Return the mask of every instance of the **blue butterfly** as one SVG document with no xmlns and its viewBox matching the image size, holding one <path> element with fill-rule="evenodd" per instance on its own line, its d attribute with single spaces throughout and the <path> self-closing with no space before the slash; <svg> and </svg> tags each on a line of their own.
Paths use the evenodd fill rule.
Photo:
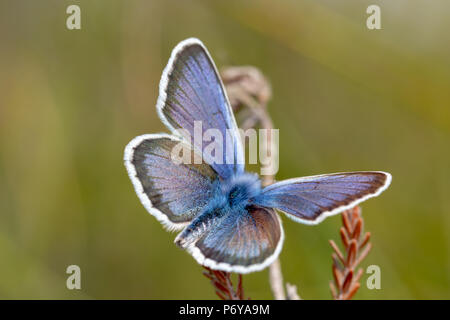
<svg viewBox="0 0 450 320">
<path fill-rule="evenodd" d="M 244 171 L 244 151 L 234 116 L 217 70 L 207 50 L 200 40 L 191 38 L 179 43 L 173 51 L 160 81 L 157 111 L 164 124 L 171 130 L 172 134 L 147 134 L 136 137 L 126 146 L 124 159 L 127 170 L 136 192 L 144 207 L 169 230 L 182 230 L 175 239 L 176 244 L 190 253 L 200 264 L 213 269 L 230 272 L 247 273 L 264 269 L 278 257 L 283 244 L 284 234 L 280 218 L 274 209 L 284 212 L 289 218 L 304 224 L 318 224 L 326 218 L 353 207 L 366 199 L 377 196 L 389 186 L 392 176 L 384 172 L 361 172 L 339 173 L 298 178 L 277 182 L 262 189 L 259 176 Z M 227 131 L 231 133 L 234 161 L 230 163 L 225 161 L 214 162 L 207 159 L 201 163 L 174 164 L 170 154 L 176 145 L 183 144 L 195 155 L 204 151 L 204 146 L 193 138 L 195 121 L 202 121 L 202 130 L 217 129 L 225 136 Z"/>
</svg>

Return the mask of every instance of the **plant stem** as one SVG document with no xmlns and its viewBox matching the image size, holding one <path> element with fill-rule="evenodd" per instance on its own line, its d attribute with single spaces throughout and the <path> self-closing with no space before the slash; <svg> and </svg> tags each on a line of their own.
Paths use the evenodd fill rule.
<svg viewBox="0 0 450 320">
<path fill-rule="evenodd" d="M 267 110 L 267 104 L 271 97 L 271 89 L 268 81 L 258 69 L 253 67 L 248 66 L 246 67 L 229 67 L 222 70 L 221 74 L 232 106 L 235 111 L 247 111 L 246 117 L 242 122 L 242 129 L 246 129 L 258 126 L 262 129 L 266 129 L 268 133 L 268 142 L 261 145 L 270 150 L 261 150 L 262 154 L 270 155 L 271 160 L 277 158 L 273 153 L 279 149 L 273 144 L 277 143 L 272 139 L 273 129 L 273 122 Z M 288 296 L 285 292 L 280 260 L 276 259 L 269 267 L 269 279 L 270 285 L 274 299 L 279 300 L 291 299 L 296 300 L 300 299 L 295 286 L 288 284 L 286 285 Z M 267 186 L 275 182 L 275 175 L 262 175 L 262 187 Z M 266 168 L 270 172 L 276 172 L 269 167 L 274 165 L 273 160 Z"/>
</svg>

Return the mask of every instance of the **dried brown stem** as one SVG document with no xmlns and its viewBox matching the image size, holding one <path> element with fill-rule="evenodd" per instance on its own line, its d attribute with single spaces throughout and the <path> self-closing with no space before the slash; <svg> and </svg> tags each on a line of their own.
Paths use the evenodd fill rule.
<svg viewBox="0 0 450 320">
<path fill-rule="evenodd" d="M 243 67 L 229 67 L 222 70 L 221 75 L 227 91 L 233 110 L 245 113 L 245 117 L 242 121 L 241 128 L 245 130 L 249 128 L 258 127 L 268 130 L 269 134 L 267 143 L 265 144 L 271 153 L 277 150 L 272 144 L 275 143 L 271 137 L 273 126 L 272 120 L 267 111 L 267 104 L 271 97 L 271 88 L 268 81 L 258 69 L 250 66 Z M 272 292 L 275 299 L 279 300 L 283 300 L 287 299 L 294 300 L 300 299 L 295 286 L 287 284 L 286 286 L 287 296 L 285 291 L 280 261 L 276 259 L 269 269 L 269 279 Z M 275 180 L 274 175 L 264 175 L 262 178 L 262 185 L 265 186 L 272 184 Z M 266 154 L 267 150 L 262 150 Z M 270 157 L 274 158 L 273 153 Z"/>
<path fill-rule="evenodd" d="M 330 244 L 333 250 L 332 257 L 333 262 L 332 271 L 334 282 L 330 280 L 330 290 L 332 295 L 335 300 L 350 300 L 360 287 L 359 281 L 363 273 L 361 267 L 355 274 L 355 270 L 361 262 L 368 254 L 371 248 L 370 237 L 370 232 L 363 234 L 363 220 L 360 207 L 358 206 L 346 211 L 342 213 L 342 220 L 343 226 L 340 230 L 340 235 L 344 250 L 344 255 L 334 241 L 330 239 Z"/>
<path fill-rule="evenodd" d="M 235 289 L 231 277 L 231 273 L 229 273 L 217 270 L 213 270 L 206 267 L 202 267 L 205 269 L 203 273 L 211 282 L 215 289 L 215 293 L 223 300 L 247 300 L 244 296 L 242 275 L 240 274 L 237 275 L 238 283 Z"/>
</svg>

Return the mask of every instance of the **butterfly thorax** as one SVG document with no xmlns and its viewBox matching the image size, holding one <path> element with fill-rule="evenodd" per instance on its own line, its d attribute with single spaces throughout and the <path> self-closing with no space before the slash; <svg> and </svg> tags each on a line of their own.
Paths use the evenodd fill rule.
<svg viewBox="0 0 450 320">
<path fill-rule="evenodd" d="M 257 174 L 245 173 L 246 172 L 235 175 L 228 179 L 220 182 L 220 192 L 224 200 L 221 200 L 227 203 L 222 206 L 229 206 L 231 210 L 237 207 L 242 209 L 246 207 L 249 203 L 251 199 L 259 195 L 261 191 L 261 183 Z"/>
<path fill-rule="evenodd" d="M 256 174 L 246 173 L 241 173 L 224 180 L 217 180 L 214 184 L 214 195 L 201 214 L 196 217 L 192 221 L 175 240 L 176 244 L 182 247 L 186 247 L 190 243 L 198 239 L 200 235 L 210 228 L 212 224 L 217 223 L 228 214 L 239 212 L 245 212 L 245 208 L 249 205 L 251 205 L 251 201 L 261 193 L 261 182 Z"/>
</svg>

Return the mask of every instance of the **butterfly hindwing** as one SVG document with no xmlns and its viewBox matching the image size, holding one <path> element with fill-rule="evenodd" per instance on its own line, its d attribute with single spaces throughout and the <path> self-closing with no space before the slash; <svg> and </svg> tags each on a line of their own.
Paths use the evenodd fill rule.
<svg viewBox="0 0 450 320">
<path fill-rule="evenodd" d="M 187 164 L 183 163 L 177 164 L 171 159 L 171 152 L 176 145 L 184 142 L 179 138 L 165 134 L 151 134 L 136 137 L 128 144 L 125 150 L 125 164 L 136 191 L 141 201 L 148 211 L 169 229 L 181 229 L 198 214 L 200 213 L 208 201 L 212 191 L 212 185 L 217 176 L 216 172 L 206 163 L 198 164 Z M 189 146 L 184 146 L 189 151 Z"/>
<path fill-rule="evenodd" d="M 199 237 L 197 241 L 191 244 L 186 248 L 200 264 L 213 269 L 217 269 L 229 272 L 246 273 L 261 270 L 272 263 L 278 256 L 281 250 L 284 239 L 284 234 L 280 219 L 273 209 L 254 206 L 249 206 L 247 208 L 230 212 L 214 223 Z"/>
<path fill-rule="evenodd" d="M 336 214 L 348 209 L 367 199 L 378 195 L 387 188 L 391 180 L 390 174 L 383 172 L 351 172 L 349 173 L 340 173 L 306 177 L 296 178 L 278 182 L 264 188 L 262 192 L 254 201 L 257 205 L 279 209 L 295 221 L 307 224 L 316 224 L 320 222 L 328 216 Z"/>
<path fill-rule="evenodd" d="M 160 93 L 157 105 L 157 109 L 163 122 L 176 134 L 181 135 L 197 149 L 202 153 L 205 161 L 211 164 L 221 177 L 225 179 L 237 172 L 242 172 L 244 168 L 243 149 L 236 122 L 222 83 L 215 66 L 207 50 L 199 39 L 190 38 L 179 43 L 173 51 L 168 64 L 164 70 L 160 84 Z M 218 162 L 209 155 L 203 152 L 208 143 L 202 141 L 203 133 L 209 129 L 214 129 L 221 133 L 222 141 L 222 154 Z M 194 129 L 196 124 L 199 129 L 201 123 L 200 138 L 194 140 Z M 230 140 L 226 143 L 227 135 Z"/>
</svg>

